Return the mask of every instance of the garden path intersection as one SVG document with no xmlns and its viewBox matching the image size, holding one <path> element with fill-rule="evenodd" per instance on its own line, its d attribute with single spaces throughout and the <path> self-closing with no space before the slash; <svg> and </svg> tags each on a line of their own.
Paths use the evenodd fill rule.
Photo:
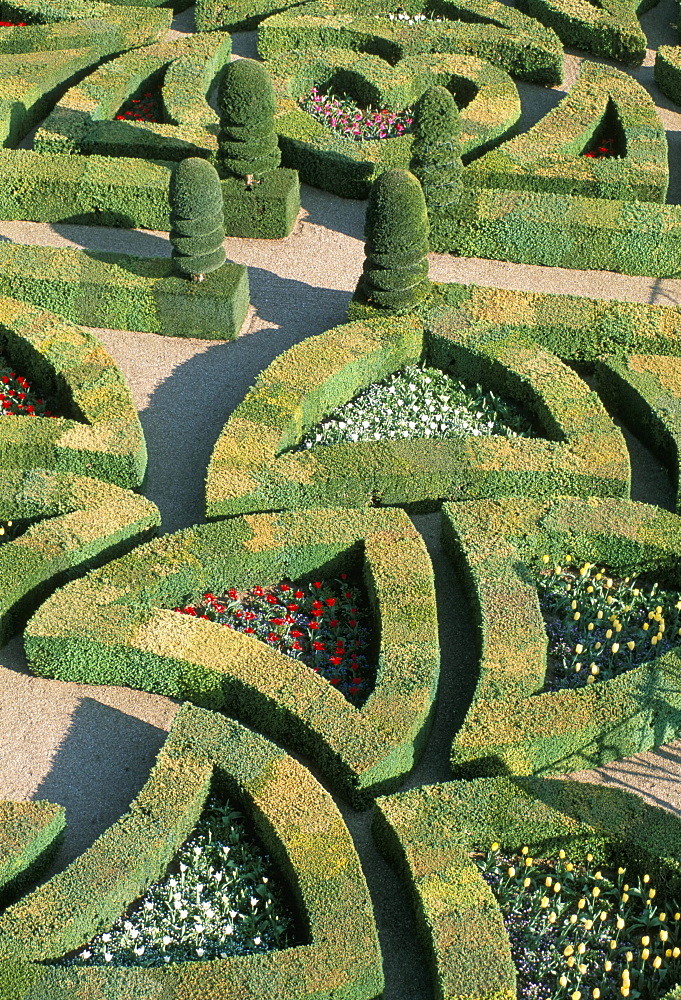
<svg viewBox="0 0 681 1000">
<path fill-rule="evenodd" d="M 150 456 L 143 494 L 161 510 L 161 533 L 169 534 L 204 521 L 204 474 L 222 427 L 262 371 L 284 351 L 343 322 L 362 267 L 365 202 L 342 198 L 302 185 L 300 214 L 291 235 L 281 240 L 225 239 L 227 260 L 248 266 L 251 307 L 239 337 L 233 341 L 192 340 L 123 330 L 93 329 L 124 375 L 140 417 Z M 122 687 L 91 685 L 33 677 L 27 667 L 20 636 L 0 649 L 0 800 L 48 800 L 66 806 L 68 824 L 64 841 L 44 878 L 64 869 L 125 812 L 146 781 L 180 706 L 179 700 Z M 477 664 L 477 638 L 463 588 L 441 544 L 439 514 L 414 514 L 410 520 L 422 537 L 433 565 L 440 645 L 440 691 L 432 730 L 424 754 L 400 790 L 450 780 L 450 742 L 470 703 Z M 333 792 L 357 849 L 370 891 L 383 956 L 386 985 L 383 1000 L 431 1000 L 434 994 L 424 950 L 419 943 L 407 893 L 397 875 L 378 852 L 370 831 L 370 813 L 353 810 Z M 467 258 L 430 253 L 430 280 L 681 307 L 681 279 L 644 277 Z M 168 232 L 60 224 L 0 221 L 0 239 L 19 244 L 117 251 L 145 256 L 171 256 Z M 681 740 L 572 776 L 631 791 L 681 817 L 681 744 Z M 681 204 L 681 113 L 655 86 L 651 72 L 657 46 L 677 44 L 676 6 L 664 0 L 640 19 L 650 47 L 641 67 L 630 72 L 652 95 L 667 134 L 670 165 L 669 203 Z M 668 473 L 635 436 L 624 431 L 632 463 L 632 498 L 672 510 L 676 499 Z M 575 82 L 584 54 L 567 49 L 564 84 L 550 89 L 518 82 L 522 105 L 521 130 L 536 123 Z M 234 34 L 233 58 L 255 56 L 255 32 Z M 193 9 L 176 16 L 168 38 L 182 38 L 193 30 Z M 292 752 L 321 781 L 313 761 Z"/>
</svg>

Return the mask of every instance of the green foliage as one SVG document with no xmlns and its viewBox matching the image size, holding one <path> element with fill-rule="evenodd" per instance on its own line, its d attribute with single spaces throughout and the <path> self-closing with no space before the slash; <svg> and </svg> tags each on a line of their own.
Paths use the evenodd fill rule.
<svg viewBox="0 0 681 1000">
<path fill-rule="evenodd" d="M 176 268 L 183 274 L 197 276 L 216 270 L 225 262 L 226 254 L 222 245 L 225 237 L 223 218 L 223 201 L 220 180 L 216 168 L 203 159 L 190 157 L 178 164 L 173 173 L 169 188 L 172 253 Z"/>
<path fill-rule="evenodd" d="M 221 78 L 218 95 L 218 104 L 220 115 L 217 162 L 224 177 L 244 177 L 251 175 L 257 179 L 278 167 L 281 161 L 274 121 L 276 99 L 270 76 L 263 64 L 251 59 L 239 59 L 228 64 Z"/>
<path fill-rule="evenodd" d="M 384 173 L 375 181 L 370 193 L 365 225 L 365 262 L 359 288 L 366 300 L 386 309 L 401 309 L 415 305 L 430 293 L 427 256 L 429 227 L 426 205 L 422 189 L 416 177 L 405 170 L 395 169 Z"/>
<path fill-rule="evenodd" d="M 453 96 L 445 87 L 430 87 L 419 99 L 414 108 L 412 157 L 411 169 L 421 184 L 429 212 L 452 205 L 456 202 L 460 192 L 462 167 L 460 138 L 461 124 L 459 112 Z"/>
</svg>

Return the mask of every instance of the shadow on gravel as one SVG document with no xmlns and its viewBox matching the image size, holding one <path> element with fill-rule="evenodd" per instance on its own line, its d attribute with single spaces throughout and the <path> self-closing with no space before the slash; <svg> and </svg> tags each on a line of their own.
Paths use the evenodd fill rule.
<svg viewBox="0 0 681 1000">
<path fill-rule="evenodd" d="M 161 257 L 170 256 L 171 247 L 168 239 L 143 230 L 133 230 L 122 228 L 89 226 L 64 223 L 52 223 L 51 227 L 58 235 L 77 244 L 87 251 L 99 252 L 106 251 L 145 257 Z"/>
<path fill-rule="evenodd" d="M 301 204 L 307 215 L 306 222 L 323 227 L 338 233 L 363 241 L 364 237 L 364 224 L 367 202 L 362 200 L 346 199 L 301 183 Z"/>
</svg>

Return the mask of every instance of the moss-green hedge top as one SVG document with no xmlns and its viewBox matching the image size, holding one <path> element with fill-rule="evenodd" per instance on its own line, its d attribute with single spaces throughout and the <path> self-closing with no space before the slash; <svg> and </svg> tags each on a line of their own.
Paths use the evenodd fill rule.
<svg viewBox="0 0 681 1000">
<path fill-rule="evenodd" d="M 402 511 L 334 510 L 259 515 L 204 525 L 153 541 L 117 561 L 56 592 L 29 623 L 26 641 L 32 668 L 37 674 L 92 683 L 123 684 L 226 710 L 287 745 L 303 749 L 342 794 L 364 807 L 368 795 L 396 787 L 412 767 L 428 731 L 439 671 L 439 654 L 432 568 L 422 540 Z M 191 595 L 274 584 L 284 579 L 336 573 L 342 568 L 362 571 L 372 609 L 379 648 L 375 690 L 361 709 L 355 708 L 339 692 L 304 664 L 273 650 L 253 637 L 170 610 Z"/>
<path fill-rule="evenodd" d="M 34 469 L 24 471 L 0 470 L 0 521 L 36 521 L 17 537 L 0 545 L 0 647 L 7 641 L 39 603 L 56 585 L 106 559 L 120 554 L 153 534 L 161 521 L 156 506 L 145 498 L 114 485 L 85 477 Z"/>
<path fill-rule="evenodd" d="M 516 975 L 501 911 L 491 890 L 468 853 L 497 842 L 512 854 L 527 846 L 534 857 L 553 858 L 561 848 L 577 863 L 590 851 L 596 861 L 619 867 L 623 865 L 661 879 L 672 894 L 681 886 L 681 820 L 666 810 L 644 803 L 638 795 L 619 789 L 571 781 L 495 778 L 426 786 L 378 800 L 373 826 L 380 849 L 400 871 L 410 893 L 416 913 L 418 934 L 429 956 L 437 1000 L 516 1000 Z"/>
<path fill-rule="evenodd" d="M 445 308 L 422 321 L 415 316 L 353 322 L 308 339 L 285 352 L 257 377 L 256 383 L 229 418 L 215 446 L 207 473 L 206 508 L 208 517 L 230 516 L 251 511 L 326 506 L 360 506 L 370 504 L 434 510 L 443 498 L 462 499 L 480 496 L 563 491 L 582 494 L 627 495 L 630 467 L 624 442 L 596 396 L 569 368 L 529 339 L 522 330 L 504 330 L 489 313 L 489 323 L 460 325 L 456 311 Z M 391 373 L 425 359 L 467 381 L 478 381 L 525 404 L 535 415 L 546 437 L 531 439 L 465 436 L 444 440 L 424 438 L 350 442 L 291 452 L 306 431 L 363 389 Z M 498 323 L 509 313 L 497 314 Z"/>
<path fill-rule="evenodd" d="M 383 982 L 380 953 L 369 894 L 352 839 L 331 797 L 301 765 L 263 737 L 218 714 L 185 704 L 174 718 L 171 730 L 146 783 L 128 811 L 69 867 L 0 915 L 0 995 L 17 1000 L 66 1000 L 79 995 L 148 1000 L 240 1000 L 248 996 L 271 1000 L 371 1000 L 382 992 Z M 120 915 L 152 882 L 162 877 L 172 856 L 194 828 L 211 786 L 237 803 L 253 825 L 260 841 L 279 867 L 309 941 L 305 944 L 265 953 L 210 961 L 181 962 L 159 968 L 53 967 L 41 963 L 80 946 Z"/>
<path fill-rule="evenodd" d="M 207 155 L 216 148 L 217 116 L 207 103 L 206 96 L 215 78 L 229 61 L 231 53 L 231 36 L 226 33 L 212 33 L 165 41 L 127 52 L 104 64 L 63 95 L 36 133 L 34 150 L 44 153 L 74 153 L 151 157 L 158 159 L 180 159 L 200 151 Z M 117 111 L 127 99 L 160 79 L 165 71 L 181 59 L 181 64 L 171 76 L 167 103 L 165 85 L 162 90 L 167 124 L 115 119 Z"/>
<path fill-rule="evenodd" d="M 632 65 L 641 65 L 645 56 L 647 41 L 637 18 L 655 5 L 655 0 L 601 0 L 598 4 L 583 0 L 518 0 L 519 8 L 556 32 L 565 45 L 573 46 L 591 53 L 620 61 Z"/>
<path fill-rule="evenodd" d="M 493 187 L 538 190 L 628 200 L 665 202 L 669 176 L 666 135 L 652 99 L 641 85 L 628 75 L 611 67 L 584 61 L 581 66 L 579 77 L 567 96 L 538 123 L 522 135 L 489 152 L 469 167 L 467 172 L 470 183 Z M 596 134 L 607 124 L 607 128 L 626 153 L 619 157 L 592 158 L 582 155 Z"/>
<path fill-rule="evenodd" d="M 145 5 L 131 6 L 108 3 L 97 0 L 44 0 L 19 0 L 5 5 L 4 12 L 8 18 L 18 17 L 26 23 L 25 27 L 16 26 L 5 29 L 0 44 L 0 53 L 27 52 L 35 50 L 69 48 L 83 44 L 84 33 L 89 39 L 88 44 L 98 44 L 102 22 L 113 28 L 116 44 L 107 50 L 113 52 L 153 43 L 161 39 L 171 26 L 173 12 L 169 9 L 159 9 Z M 62 34 L 61 23 L 66 30 Z"/>
<path fill-rule="evenodd" d="M 681 730 L 681 695 L 677 684 L 681 650 L 674 649 L 619 676 L 581 688 L 542 693 L 547 665 L 547 637 L 537 595 L 536 575 L 544 554 L 560 565 L 568 553 L 578 566 L 585 562 L 599 564 L 617 576 L 651 573 L 665 586 L 681 589 L 681 517 L 658 508 L 624 499 L 562 498 L 542 500 L 510 499 L 443 505 L 442 542 L 464 576 L 480 640 L 480 673 L 470 710 L 452 745 L 452 762 L 456 776 L 562 773 L 595 766 L 668 742 Z"/>
<path fill-rule="evenodd" d="M 146 447 L 142 430 L 129 388 L 115 362 L 93 335 L 54 314 L 6 297 L 0 297 L 0 348 L 29 380 L 36 380 L 43 392 L 72 414 L 73 419 L 5 414 L 0 421 L 0 469 L 41 468 L 81 473 L 123 486 L 136 486 L 142 483 L 146 467 Z"/>
<path fill-rule="evenodd" d="M 28 802 L 0 801 L 0 900 L 7 897 L 29 872 L 35 872 L 41 861 L 46 859 L 51 847 L 59 841 L 66 824 L 64 807 L 43 800 Z"/>
<path fill-rule="evenodd" d="M 302 180 L 347 197 L 366 197 L 372 180 L 379 173 L 392 167 L 408 168 L 411 158 L 412 136 L 408 134 L 382 140 L 364 140 L 360 142 L 340 136 L 301 108 L 297 102 L 315 86 L 322 91 L 329 90 L 350 93 L 360 105 L 398 111 L 413 104 L 429 86 L 442 85 L 452 90 L 464 106 L 461 113 L 461 142 L 464 155 L 485 149 L 509 133 L 520 116 L 520 100 L 514 83 L 503 69 L 471 55 L 426 53 L 401 59 L 394 64 L 379 56 L 342 48 L 328 48 L 278 54 L 266 63 L 271 74 L 277 97 L 276 123 L 284 164 L 299 170 Z"/>
<path fill-rule="evenodd" d="M 376 53 L 392 63 L 400 59 L 434 52 L 463 54 L 485 59 L 521 79 L 550 86 L 562 82 L 563 62 L 562 46 L 554 32 L 504 4 L 484 0 L 443 0 L 430 4 L 409 0 L 398 9 L 410 15 L 426 13 L 429 17 L 415 26 L 388 17 L 397 7 L 389 0 L 380 0 L 370 4 L 355 2 L 297 4 L 267 19 L 258 29 L 258 51 L 262 58 L 269 59 L 294 49 L 302 51 L 329 47 Z M 232 16 L 238 15 L 239 3 L 231 5 Z"/>
</svg>

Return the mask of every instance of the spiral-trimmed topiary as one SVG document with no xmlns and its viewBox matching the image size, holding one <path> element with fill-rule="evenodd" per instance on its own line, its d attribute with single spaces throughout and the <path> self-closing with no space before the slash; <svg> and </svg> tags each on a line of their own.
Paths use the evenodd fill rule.
<svg viewBox="0 0 681 1000">
<path fill-rule="evenodd" d="M 222 176 L 258 179 L 279 166 L 281 158 L 274 122 L 276 98 L 271 79 L 263 64 L 249 59 L 239 59 L 227 65 L 223 73 L 218 92 L 218 106 L 220 117 L 220 129 L 218 133 L 217 165 Z"/>
<path fill-rule="evenodd" d="M 220 179 L 216 170 L 207 160 L 197 157 L 191 157 L 181 161 L 173 171 L 169 188 L 172 256 L 179 271 L 197 280 L 203 280 L 204 274 L 217 269 L 225 262 L 226 255 L 222 244 L 225 237 L 223 210 L 223 198 Z"/>
<path fill-rule="evenodd" d="M 363 271 L 357 290 L 367 301 L 385 309 L 404 309 L 416 304 L 428 295 L 431 286 L 428 277 L 429 226 L 425 199 L 418 179 L 411 173 L 402 169 L 392 169 L 379 176 L 370 190 L 365 225 L 365 259 Z"/>
<path fill-rule="evenodd" d="M 425 91 L 415 104 L 412 130 L 414 134 L 411 167 L 422 186 L 428 210 L 445 208 L 457 201 L 460 192 L 462 168 L 460 135 L 461 128 L 459 111 L 453 96 L 444 86 L 434 86 Z"/>
</svg>

